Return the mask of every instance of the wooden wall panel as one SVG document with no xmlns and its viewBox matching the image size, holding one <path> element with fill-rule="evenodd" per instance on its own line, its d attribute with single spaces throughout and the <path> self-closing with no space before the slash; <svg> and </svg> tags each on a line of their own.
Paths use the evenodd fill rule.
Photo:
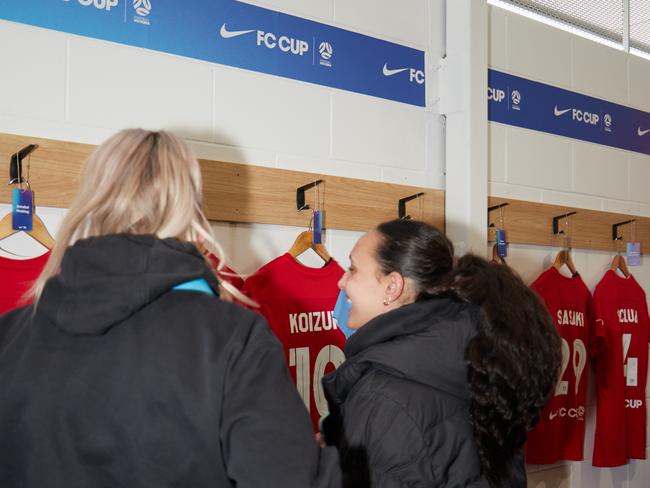
<svg viewBox="0 0 650 488">
<path fill-rule="evenodd" d="M 559 247 L 563 245 L 563 238 L 553 234 L 552 225 L 553 217 L 576 211 L 577 213 L 569 218 L 570 247 L 610 251 L 617 251 L 617 243 L 612 240 L 612 225 L 631 219 L 636 219 L 635 239 L 641 243 L 641 251 L 650 247 L 650 218 L 563 206 L 536 203 L 495 197 L 489 197 L 489 206 L 495 206 L 505 202 L 509 205 L 503 208 L 504 225 L 508 243 L 529 244 Z M 623 237 L 623 244 L 631 239 L 632 225 L 619 226 L 619 235 Z M 494 210 L 488 215 L 489 223 L 499 225 L 500 210 Z M 560 230 L 565 229 L 565 222 L 563 218 L 559 223 Z M 490 228 L 489 240 L 494 240 L 494 229 Z"/>
<path fill-rule="evenodd" d="M 296 189 L 317 179 L 324 179 L 326 226 L 330 228 L 362 231 L 370 229 L 380 222 L 398 217 L 398 200 L 420 192 L 426 193 L 420 200 L 407 203 L 407 212 L 415 218 L 422 218 L 444 230 L 444 191 L 301 172 L 206 160 L 200 160 L 204 182 L 204 204 L 209 220 L 306 226 L 310 219 L 310 211 L 298 212 L 296 208 Z M 32 153 L 30 181 L 35 192 L 37 206 L 68 208 L 79 184 L 82 163 L 95 147 L 91 145 L 5 134 L 0 134 L 0 168 L 4 168 L 5 182 L 7 182 L 10 156 L 31 142 L 40 146 Z M 0 183 L 0 203 L 11 203 L 11 187 Z M 307 190 L 306 203 L 314 205 L 317 189 Z M 322 196 L 323 185 L 319 189 Z"/>
</svg>

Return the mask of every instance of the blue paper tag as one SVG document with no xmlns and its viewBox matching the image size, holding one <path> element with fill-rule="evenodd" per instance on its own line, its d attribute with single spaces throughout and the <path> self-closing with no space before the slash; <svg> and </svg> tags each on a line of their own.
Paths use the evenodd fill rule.
<svg viewBox="0 0 650 488">
<path fill-rule="evenodd" d="M 33 227 L 33 192 L 30 190 L 23 190 L 18 188 L 12 190 L 12 230 L 31 231 Z"/>
<path fill-rule="evenodd" d="M 313 210 L 313 244 L 322 244 L 322 210 Z"/>
<path fill-rule="evenodd" d="M 347 297 L 344 291 L 341 289 L 333 312 L 333 316 L 336 321 L 339 328 L 344 334 L 348 338 L 357 331 L 348 327 L 348 319 L 350 307 L 351 307 Z"/>
<path fill-rule="evenodd" d="M 628 242 L 626 248 L 627 262 L 628 266 L 641 266 L 641 251 L 639 242 Z"/>
<path fill-rule="evenodd" d="M 507 248 L 506 233 L 505 229 L 497 229 L 496 232 L 497 252 L 499 256 L 503 257 L 507 257 Z"/>
</svg>

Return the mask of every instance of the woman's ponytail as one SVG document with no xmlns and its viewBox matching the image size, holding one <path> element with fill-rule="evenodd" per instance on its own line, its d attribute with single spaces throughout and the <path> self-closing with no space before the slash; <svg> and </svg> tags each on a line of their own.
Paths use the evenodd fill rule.
<svg viewBox="0 0 650 488">
<path fill-rule="evenodd" d="M 481 309 L 477 335 L 470 340 L 465 352 L 471 396 L 471 416 L 483 471 L 492 486 L 517 486 L 517 481 L 524 477 L 522 451 L 527 432 L 536 422 L 556 383 L 561 359 L 560 340 L 547 309 L 536 294 L 526 286 L 517 274 L 507 266 L 491 263 L 480 257 L 469 255 L 460 258 L 454 267 L 453 246 L 443 233 L 429 224 L 412 220 L 395 220 L 379 225 L 377 231 L 382 239 L 377 251 L 377 259 L 383 272 L 387 274 L 394 271 L 411 280 L 418 301 L 439 296 L 452 296 L 478 305 Z"/>
<path fill-rule="evenodd" d="M 460 259 L 450 281 L 450 289 L 456 296 L 481 306 L 481 322 L 478 333 L 468 344 L 465 354 L 472 400 L 471 411 L 474 431 L 484 472 L 492 486 L 513 486 L 520 473 L 522 450 L 528 430 L 534 426 L 556 383 L 561 359 L 560 340 L 547 309 L 536 294 L 528 288 L 512 269 L 504 265 L 492 263 L 476 256 L 468 255 Z"/>
</svg>

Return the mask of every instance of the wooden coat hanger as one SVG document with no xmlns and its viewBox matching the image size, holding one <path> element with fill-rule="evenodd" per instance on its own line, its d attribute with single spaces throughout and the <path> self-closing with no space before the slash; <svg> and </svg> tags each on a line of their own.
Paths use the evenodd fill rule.
<svg viewBox="0 0 650 488">
<path fill-rule="evenodd" d="M 554 235 L 563 235 L 563 247 L 557 254 L 554 261 L 553 266 L 556 270 L 560 271 L 563 266 L 567 266 L 573 278 L 579 275 L 573 261 L 570 248 L 570 236 L 572 233 L 569 224 L 569 218 L 578 212 L 573 212 L 569 212 L 553 218 L 553 231 Z M 559 221 L 564 218 L 565 229 L 559 231 Z"/>
<path fill-rule="evenodd" d="M 571 254 L 568 249 L 561 249 L 557 254 L 554 262 L 553 267 L 559 271 L 562 267 L 562 266 L 566 265 L 574 278 L 578 273 L 573 262 Z"/>
<path fill-rule="evenodd" d="M 610 269 L 615 272 L 619 269 L 623 275 L 627 278 L 629 278 L 631 274 L 627 266 L 625 259 L 621 254 L 617 254 L 612 261 Z"/>
<path fill-rule="evenodd" d="M 492 248 L 492 257 L 491 261 L 498 264 L 507 265 L 507 263 L 504 257 L 503 257 L 498 254 L 498 247 L 497 243 L 495 243 Z"/>
<path fill-rule="evenodd" d="M 32 230 L 28 231 L 14 230 L 12 223 L 12 213 L 6 214 L 0 221 L 0 241 L 19 232 L 24 232 L 49 250 L 53 248 L 55 241 L 38 215 L 32 211 Z M 36 144 L 30 144 L 11 156 L 9 178 L 9 185 L 18 184 L 22 190 L 23 183 L 27 184 L 27 189 L 29 189 L 29 158 L 28 160 L 27 175 L 23 178 L 22 167 L 22 161 L 34 151 L 39 146 Z"/>
<path fill-rule="evenodd" d="M 0 220 L 0 241 L 10 236 L 19 232 L 24 232 L 30 236 L 45 247 L 50 250 L 53 248 L 55 241 L 40 218 L 37 214 L 33 214 L 33 227 L 31 231 L 20 231 L 12 229 L 12 214 L 10 212 Z"/>
<path fill-rule="evenodd" d="M 315 244 L 313 241 L 313 233 L 311 230 L 307 230 L 300 233 L 295 240 L 288 252 L 294 259 L 309 249 L 312 249 L 323 261 L 327 262 L 332 259 L 324 244 Z"/>
</svg>

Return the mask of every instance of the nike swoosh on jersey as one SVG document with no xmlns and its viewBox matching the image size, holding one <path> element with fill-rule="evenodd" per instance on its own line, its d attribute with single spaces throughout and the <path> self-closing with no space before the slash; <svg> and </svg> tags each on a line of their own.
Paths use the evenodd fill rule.
<svg viewBox="0 0 650 488">
<path fill-rule="evenodd" d="M 556 116 L 560 116 L 572 110 L 572 108 L 565 109 L 559 110 L 557 106 L 555 106 L 554 109 L 554 115 Z"/>
<path fill-rule="evenodd" d="M 226 38 L 226 39 L 235 37 L 254 32 L 254 29 L 250 30 L 230 31 L 226 28 L 226 24 L 224 23 L 221 27 L 220 31 L 220 35 L 224 38 Z"/>
<path fill-rule="evenodd" d="M 557 417 L 558 413 L 556 412 L 551 412 L 549 415 L 549 420 L 552 420 Z"/>
<path fill-rule="evenodd" d="M 405 71 L 409 69 L 407 68 L 389 69 L 386 62 L 383 67 L 383 72 L 384 76 L 392 76 Z"/>
<path fill-rule="evenodd" d="M 639 128 L 638 126 L 637 132 L 638 136 L 643 136 L 649 133 L 650 133 L 650 129 L 645 130 L 641 130 L 640 126 Z"/>
</svg>

